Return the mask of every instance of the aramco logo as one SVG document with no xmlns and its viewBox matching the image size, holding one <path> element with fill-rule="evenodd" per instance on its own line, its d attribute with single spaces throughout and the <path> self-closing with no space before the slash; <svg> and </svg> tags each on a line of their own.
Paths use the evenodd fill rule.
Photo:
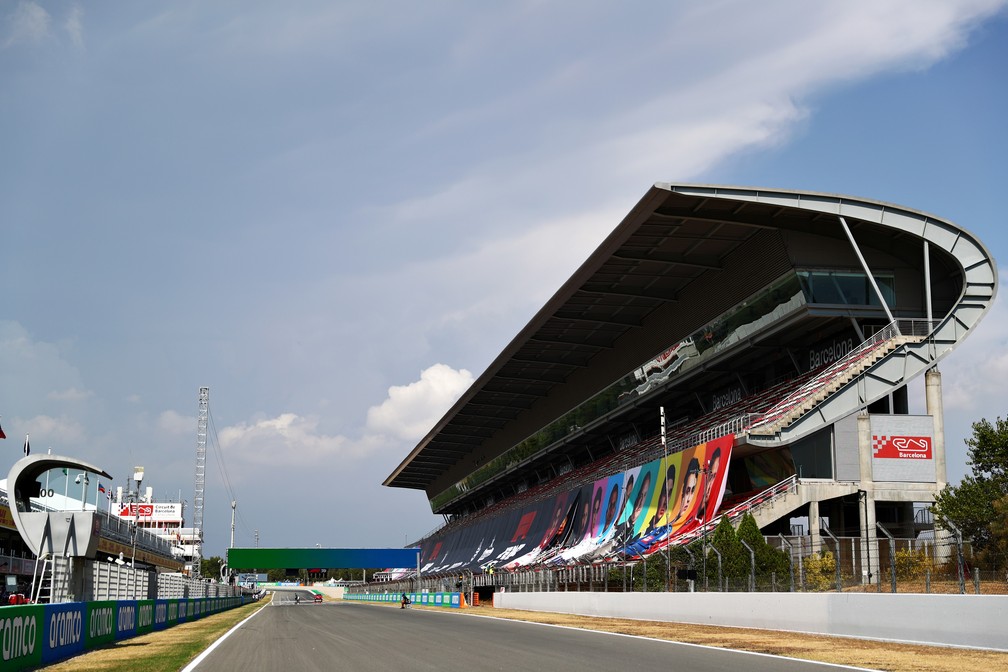
<svg viewBox="0 0 1008 672">
<path fill-rule="evenodd" d="M 5 661 L 34 654 L 37 630 L 36 620 L 34 616 L 25 617 L 17 616 L 18 617 L 0 619 L 0 650 Z"/>
<path fill-rule="evenodd" d="M 62 611 L 51 615 L 49 623 L 48 640 L 50 649 L 76 644 L 81 642 L 83 617 L 80 611 Z"/>
</svg>

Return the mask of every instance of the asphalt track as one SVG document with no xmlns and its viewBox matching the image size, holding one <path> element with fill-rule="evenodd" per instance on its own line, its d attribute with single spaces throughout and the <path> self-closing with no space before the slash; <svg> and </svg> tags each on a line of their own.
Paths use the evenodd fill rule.
<svg viewBox="0 0 1008 672">
<path fill-rule="evenodd" d="M 300 604 L 294 604 L 294 590 L 276 593 L 272 602 L 221 642 L 194 668 L 195 672 L 322 671 L 345 670 L 366 672 L 391 670 L 486 671 L 586 672 L 592 670 L 660 670 L 664 672 L 719 672 L 732 669 L 759 672 L 819 672 L 849 670 L 853 668 L 699 646 L 498 619 L 473 617 L 447 611 L 409 609 L 341 602 L 312 603 L 310 593 L 300 592 Z"/>
</svg>

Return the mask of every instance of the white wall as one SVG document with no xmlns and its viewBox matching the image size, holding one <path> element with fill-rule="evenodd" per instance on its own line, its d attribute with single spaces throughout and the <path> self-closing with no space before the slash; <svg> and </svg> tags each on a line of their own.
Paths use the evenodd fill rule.
<svg viewBox="0 0 1008 672">
<path fill-rule="evenodd" d="M 918 643 L 1008 650 L 1008 632 L 1004 617 L 1008 612 L 1008 595 L 948 595 L 848 593 L 702 593 L 506 592 L 494 594 L 494 607 L 609 617 L 756 628 Z"/>
</svg>

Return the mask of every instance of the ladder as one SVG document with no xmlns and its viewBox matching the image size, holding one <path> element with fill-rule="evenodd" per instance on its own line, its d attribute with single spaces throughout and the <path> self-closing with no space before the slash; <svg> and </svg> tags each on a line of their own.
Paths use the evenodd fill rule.
<svg viewBox="0 0 1008 672">
<path fill-rule="evenodd" d="M 37 604 L 52 602 L 52 586 L 54 575 L 54 558 L 47 554 L 42 557 L 36 559 L 30 596 L 31 602 Z"/>
</svg>

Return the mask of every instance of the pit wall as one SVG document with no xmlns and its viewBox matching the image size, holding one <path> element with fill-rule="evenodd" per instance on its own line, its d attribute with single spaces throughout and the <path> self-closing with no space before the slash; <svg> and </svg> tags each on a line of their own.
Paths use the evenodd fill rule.
<svg viewBox="0 0 1008 672">
<path fill-rule="evenodd" d="M 120 640 L 153 631 L 161 630 L 239 606 L 250 599 L 237 596 L 217 598 L 99 601 L 0 607 L 0 670 L 13 672 L 47 665 Z"/>
<path fill-rule="evenodd" d="M 437 592 L 433 593 L 405 593 L 413 604 L 431 606 L 454 608 L 467 607 L 466 603 L 459 592 Z M 354 594 L 344 594 L 343 599 L 349 601 L 388 603 L 400 603 L 402 593 L 356 593 Z"/>
<path fill-rule="evenodd" d="M 754 628 L 913 643 L 991 649 L 1008 651 L 1004 617 L 1008 610 L 1008 595 L 952 595 L 841 593 L 693 593 L 497 592 L 494 596 L 494 607 L 593 616 Z"/>
</svg>

